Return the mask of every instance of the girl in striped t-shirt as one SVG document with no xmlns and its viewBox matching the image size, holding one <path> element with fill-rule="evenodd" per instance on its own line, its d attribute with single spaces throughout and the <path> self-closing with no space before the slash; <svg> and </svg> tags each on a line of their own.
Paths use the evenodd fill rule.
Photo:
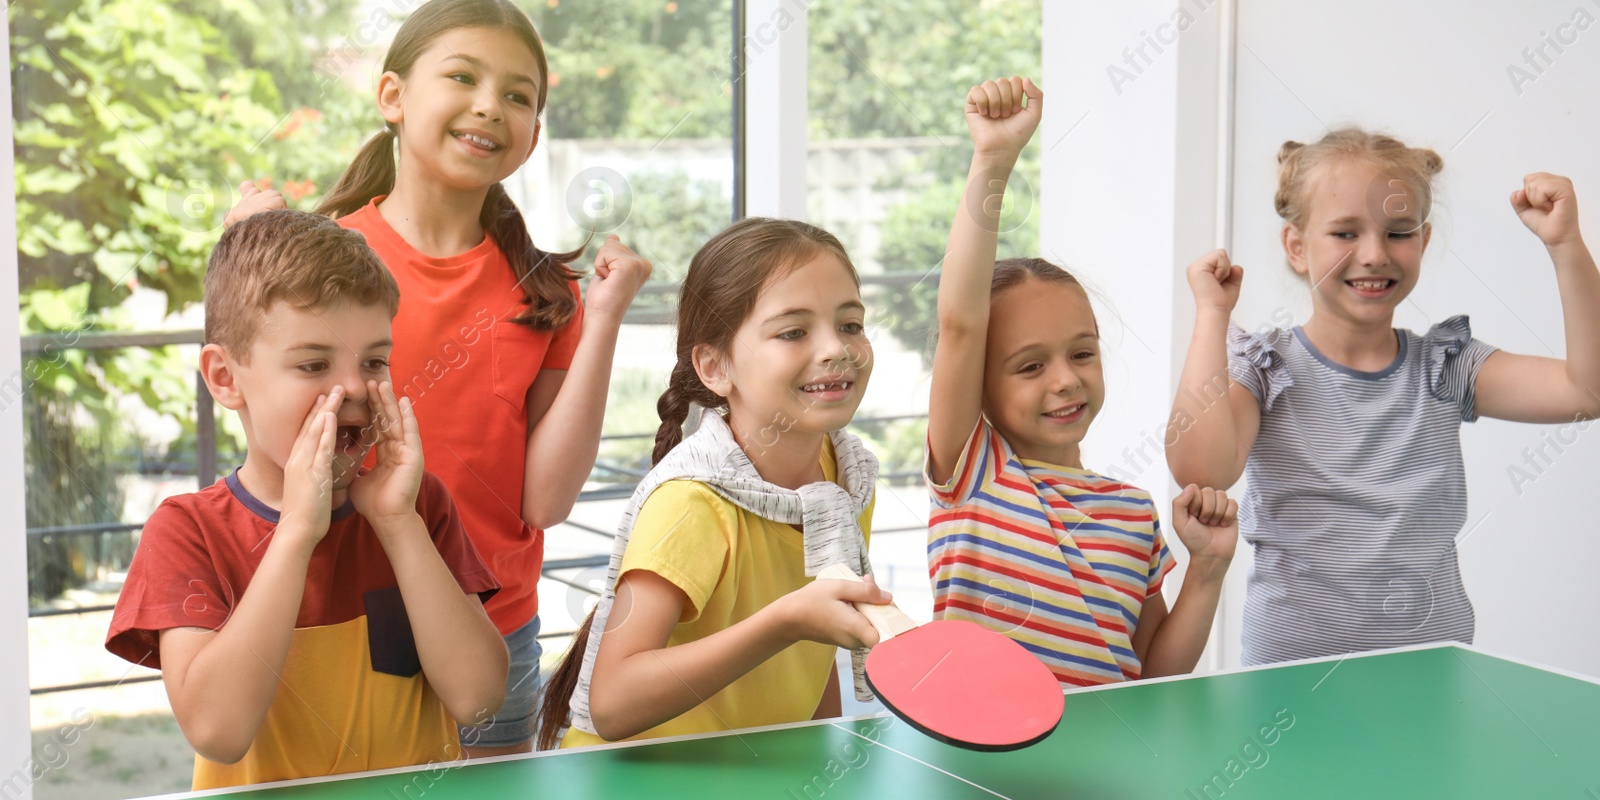
<svg viewBox="0 0 1600 800">
<path fill-rule="evenodd" d="M 975 147 L 966 193 L 954 220 L 938 296 L 939 332 L 933 371 L 926 470 L 931 496 L 929 558 L 936 617 L 972 620 L 1009 636 L 1038 656 L 1064 684 L 1090 685 L 1191 671 L 1202 652 L 1236 540 L 1235 504 L 1221 491 L 1188 486 L 1173 504 L 1178 535 L 1193 556 L 1178 603 L 1170 613 L 1160 592 L 1163 578 L 1173 565 L 1149 494 L 1082 468 L 1078 446 L 1105 398 L 1096 321 L 1086 294 L 1069 273 L 1040 259 L 995 260 L 1001 194 L 1018 155 L 1039 124 L 1043 93 L 1029 81 L 1013 78 L 974 87 L 967 96 L 966 119 Z"/>
<path fill-rule="evenodd" d="M 1455 540 L 1466 519 L 1466 483 L 1459 433 L 1461 423 L 1485 416 L 1529 422 L 1568 422 L 1600 415 L 1600 272 L 1580 236 L 1574 190 L 1569 179 L 1542 173 L 1528 175 L 1509 200 L 1522 221 L 1547 246 L 1560 288 L 1568 357 L 1564 360 L 1508 354 L 1474 339 L 1466 316 L 1450 317 L 1421 334 L 1392 327 L 1395 309 L 1415 287 L 1430 234 L 1431 179 L 1443 166 L 1438 154 L 1358 129 L 1341 129 L 1308 146 L 1289 141 L 1281 148 L 1276 210 L 1284 220 L 1281 240 L 1291 267 L 1310 282 L 1313 312 L 1305 326 L 1248 333 L 1228 322 L 1244 273 L 1220 250 L 1203 257 L 1187 269 L 1197 308 L 1195 330 L 1173 410 L 1172 429 L 1185 432 L 1166 452 L 1175 477 L 1222 486 L 1249 477 L 1239 522 L 1256 555 L 1246 595 L 1242 659 L 1248 665 L 1437 641 L 1472 641 L 1475 616 L 1460 577 Z"/>
</svg>

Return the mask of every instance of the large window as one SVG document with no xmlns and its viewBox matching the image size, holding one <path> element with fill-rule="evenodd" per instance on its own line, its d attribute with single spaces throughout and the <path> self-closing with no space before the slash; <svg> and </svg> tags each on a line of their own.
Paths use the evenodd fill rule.
<svg viewBox="0 0 1600 800">
<path fill-rule="evenodd" d="M 172 718 L 157 672 L 124 664 L 102 648 L 111 613 L 143 522 L 163 498 L 208 484 L 243 462 L 243 437 L 233 414 L 214 409 L 196 379 L 203 266 L 241 181 L 269 181 L 297 208 L 310 211 L 380 121 L 371 96 L 389 40 L 418 0 L 256 0 L 219 4 L 194 0 L 66 0 L 8 6 L 13 72 L 24 386 L 32 711 L 36 761 L 49 767 L 33 786 L 41 800 L 139 796 L 188 788 L 193 756 Z M 606 422 L 607 443 L 589 496 L 600 508 L 574 518 L 604 520 L 607 485 L 627 485 L 645 459 L 655 427 L 654 402 L 670 366 L 670 336 L 662 337 L 671 291 L 696 246 L 732 219 L 731 3 L 527 2 L 523 3 L 547 41 L 551 87 L 543 139 L 530 163 L 507 183 L 540 246 L 565 249 L 615 233 L 656 263 L 655 279 L 623 335 Z M 609 551 L 604 538 L 573 531 L 551 556 Z M 547 621 L 548 648 L 560 650 L 571 620 Z"/>
<path fill-rule="evenodd" d="M 380 122 L 371 97 L 382 59 L 399 23 L 421 0 L 250 0 L 226 5 L 187 0 L 66 0 L 10 6 L 23 346 L 32 708 L 35 754 L 49 768 L 33 787 L 39 799 L 118 798 L 184 789 L 193 756 L 174 722 L 157 672 L 124 664 L 102 648 L 111 613 L 143 523 L 163 498 L 207 485 L 242 462 L 245 442 L 234 415 L 215 409 L 196 376 L 203 268 L 240 181 L 266 181 L 309 211 Z M 671 299 L 694 251 L 735 216 L 733 28 L 737 3 L 522 1 L 545 38 L 552 74 L 541 142 L 527 166 L 506 183 L 537 243 L 548 250 L 597 247 L 612 232 L 655 264 L 655 274 L 624 325 L 613 374 L 599 462 L 571 519 L 547 533 L 547 569 L 539 591 L 548 668 L 591 603 L 621 506 L 644 471 L 658 421 L 654 407 L 672 364 Z M 966 87 L 989 77 L 1040 74 L 1040 0 L 901 0 L 881 5 L 812 0 L 809 7 L 809 217 L 842 238 L 863 276 L 877 358 L 872 386 L 854 427 L 884 462 L 873 555 L 883 581 L 916 613 L 927 591 L 922 552 L 927 503 L 920 484 L 932 313 L 944 243 L 971 153 L 961 112 Z M 1038 152 L 1029 147 L 1010 192 L 1002 256 L 1036 252 Z"/>
<path fill-rule="evenodd" d="M 1041 71 L 1040 0 L 906 0 L 866 4 L 821 0 L 810 5 L 808 69 L 810 115 L 807 200 L 810 220 L 840 237 L 862 274 L 876 362 L 868 392 L 853 426 L 878 456 L 890 484 L 880 487 L 872 555 L 881 580 L 913 616 L 931 611 L 924 537 L 928 501 L 921 480 L 938 281 L 951 222 L 964 186 L 972 151 L 964 120 L 964 99 L 969 87 L 984 80 L 1017 74 L 1038 79 Z M 1037 192 L 1040 148 L 1037 139 L 1025 149 L 1006 196 L 999 256 L 1038 255 Z"/>
<path fill-rule="evenodd" d="M 354 78 L 382 44 L 359 32 L 356 1 L 234 3 L 65 0 L 9 6 L 23 352 L 31 706 L 36 762 L 48 767 L 33 785 L 39 799 L 124 797 L 188 788 L 193 757 L 172 719 L 158 675 L 110 656 L 101 645 L 142 522 L 165 496 L 190 491 L 240 462 L 243 441 L 231 415 L 216 415 L 196 381 L 201 283 L 205 261 L 240 180 L 269 180 L 300 207 L 309 207 L 338 174 L 362 135 L 376 128 Z"/>
</svg>

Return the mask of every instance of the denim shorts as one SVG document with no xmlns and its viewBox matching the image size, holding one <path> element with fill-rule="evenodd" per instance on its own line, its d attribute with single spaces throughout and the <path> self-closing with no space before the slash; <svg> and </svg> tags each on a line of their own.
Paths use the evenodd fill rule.
<svg viewBox="0 0 1600 800">
<path fill-rule="evenodd" d="M 494 748 L 524 744 L 534 738 L 537 725 L 537 705 L 540 686 L 540 659 L 543 649 L 537 638 L 541 621 L 536 615 L 529 623 L 503 637 L 510 656 L 504 702 L 499 712 L 480 724 L 468 726 L 457 726 L 462 746 Z"/>
</svg>

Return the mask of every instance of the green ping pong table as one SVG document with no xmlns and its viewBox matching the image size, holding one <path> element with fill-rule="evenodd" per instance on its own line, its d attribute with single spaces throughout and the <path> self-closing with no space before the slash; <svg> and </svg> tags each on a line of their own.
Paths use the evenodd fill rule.
<svg viewBox="0 0 1600 800">
<path fill-rule="evenodd" d="M 853 798 L 1175 798 L 1562 798 L 1600 800 L 1600 684 L 1450 645 L 1412 648 L 1224 673 L 1069 691 L 1062 723 L 1048 739 L 1028 749 L 1006 753 L 970 752 L 938 743 L 888 715 L 786 725 L 718 734 L 284 783 L 249 791 L 200 793 L 260 800 L 401 800 L 643 798 L 788 798 L 830 800 Z"/>
</svg>

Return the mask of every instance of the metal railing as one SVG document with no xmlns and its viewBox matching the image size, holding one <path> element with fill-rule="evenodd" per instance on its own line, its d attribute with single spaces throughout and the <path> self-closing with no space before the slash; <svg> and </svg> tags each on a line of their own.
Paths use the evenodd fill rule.
<svg viewBox="0 0 1600 800">
<path fill-rule="evenodd" d="M 204 330 L 184 330 L 161 332 L 81 332 L 70 334 L 72 342 L 64 342 L 64 334 L 23 335 L 20 351 L 25 358 L 56 350 L 106 350 L 204 344 Z M 213 484 L 217 477 L 217 436 L 214 403 L 200 371 L 195 370 L 196 458 L 193 470 L 200 488 Z M 577 503 L 630 498 L 644 472 L 629 466 L 597 460 L 595 470 L 625 478 L 616 484 L 580 492 Z M 146 524 L 121 521 L 26 528 L 27 537 L 102 535 L 140 531 Z M 540 575 L 592 594 L 593 590 L 551 573 L 573 569 L 603 567 L 608 563 L 609 554 L 545 561 Z M 156 674 L 31 688 L 32 695 L 145 683 L 161 679 Z M 862 285 L 898 288 L 938 279 L 938 271 L 931 274 L 901 273 L 861 276 Z M 623 324 L 654 325 L 673 324 L 674 310 L 637 308 L 629 310 Z M 29 608 L 30 619 L 113 611 L 115 605 Z M 647 284 L 640 290 L 640 296 L 670 296 L 679 292 L 679 284 Z M 858 418 L 851 425 L 885 423 L 926 418 L 924 414 Z M 892 483 L 921 480 L 921 471 L 901 471 L 880 474 L 879 480 Z M 602 441 L 654 439 L 654 432 L 601 436 Z M 592 533 L 611 536 L 615 533 L 570 521 L 561 523 Z M 539 633 L 540 640 L 571 637 L 576 631 Z M 878 533 L 903 532 L 922 528 L 884 529 Z"/>
</svg>

